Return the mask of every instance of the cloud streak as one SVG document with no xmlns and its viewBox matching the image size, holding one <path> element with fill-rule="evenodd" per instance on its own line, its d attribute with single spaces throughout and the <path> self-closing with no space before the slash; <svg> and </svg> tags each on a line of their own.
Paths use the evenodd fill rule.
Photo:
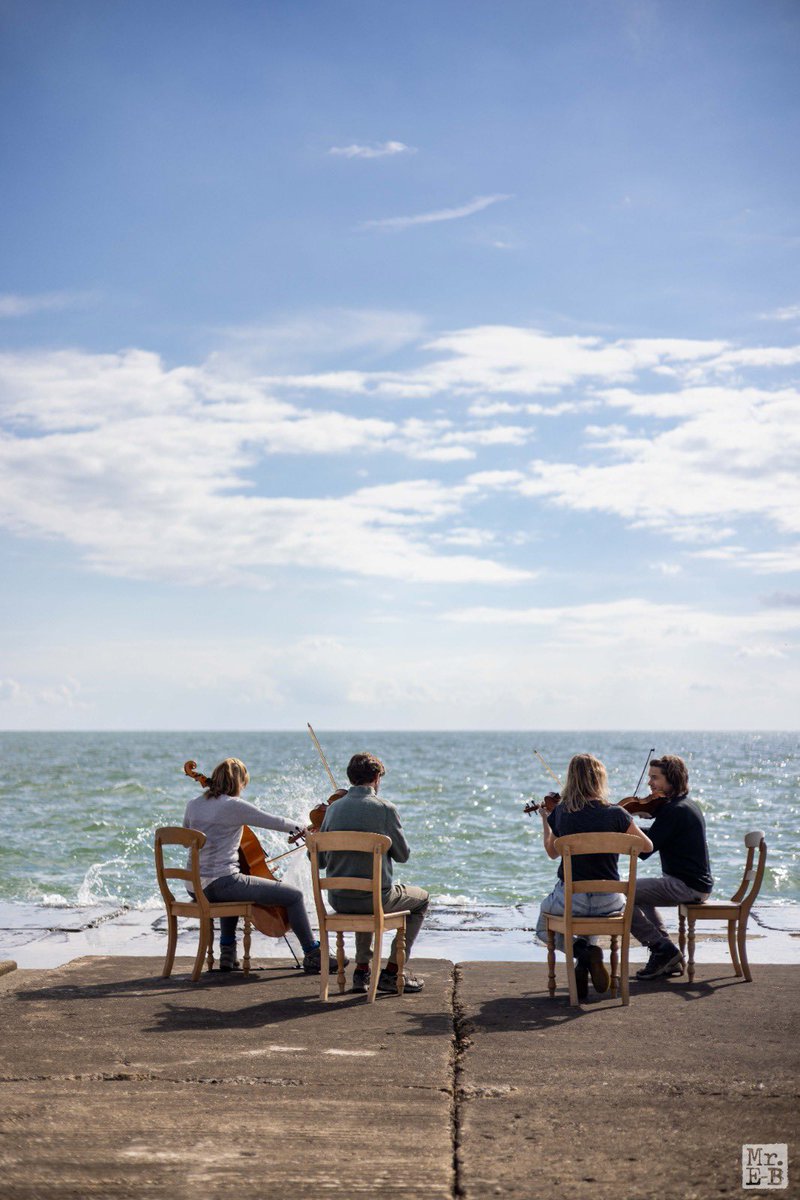
<svg viewBox="0 0 800 1200">
<path fill-rule="evenodd" d="M 417 149 L 399 141 L 387 141 L 382 143 L 375 143 L 371 145 L 355 144 L 340 147 L 334 146 L 329 149 L 328 154 L 349 159 L 359 158 L 364 159 L 374 159 L 393 156 L 401 154 L 415 154 Z"/>
<path fill-rule="evenodd" d="M 417 226 L 462 219 L 484 210 L 493 205 L 512 198 L 510 194 L 494 194 L 485 196 L 479 196 L 464 205 L 413 215 L 367 220 L 360 225 L 361 229 L 374 229 L 401 230 Z"/>
</svg>

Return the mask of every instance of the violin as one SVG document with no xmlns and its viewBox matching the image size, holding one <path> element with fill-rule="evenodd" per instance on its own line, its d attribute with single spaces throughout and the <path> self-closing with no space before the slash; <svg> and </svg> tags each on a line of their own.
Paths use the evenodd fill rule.
<svg viewBox="0 0 800 1200">
<path fill-rule="evenodd" d="M 278 877 L 272 872 L 268 864 L 265 853 L 257 836 L 249 826 L 244 824 L 239 849 L 239 866 L 242 873 L 277 882 Z M 290 929 L 287 911 L 284 907 L 253 905 L 253 923 L 258 930 L 267 936 L 277 938 L 283 937 Z M 188 760 L 184 765 L 184 773 L 207 789 L 211 779 L 197 770 L 197 763 L 193 760 Z"/>
<path fill-rule="evenodd" d="M 321 803 L 313 808 L 309 814 L 309 825 L 305 831 L 299 831 L 295 834 L 290 835 L 289 842 L 294 844 L 304 837 L 307 832 L 315 833 L 319 831 L 323 822 L 326 813 L 330 805 L 347 794 L 348 789 L 338 789 L 330 796 L 327 801 Z"/>
<path fill-rule="evenodd" d="M 544 797 L 542 801 L 531 800 L 524 806 L 523 811 L 526 814 L 539 813 L 543 809 L 547 814 L 551 813 L 560 802 L 561 798 L 559 793 L 549 793 Z"/>
<path fill-rule="evenodd" d="M 618 806 L 623 808 L 631 814 L 640 814 L 655 817 L 661 808 L 671 798 L 655 792 L 648 797 L 642 798 L 635 796 L 627 797 L 618 802 Z"/>
</svg>

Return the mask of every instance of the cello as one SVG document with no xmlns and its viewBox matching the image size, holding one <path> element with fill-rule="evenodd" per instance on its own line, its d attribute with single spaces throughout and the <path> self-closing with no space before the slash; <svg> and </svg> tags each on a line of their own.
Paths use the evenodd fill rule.
<svg viewBox="0 0 800 1200">
<path fill-rule="evenodd" d="M 277 877 L 271 870 L 262 846 L 257 836 L 249 826 L 244 824 L 239 849 L 239 865 L 242 873 L 277 882 Z M 290 929 L 286 908 L 277 906 L 253 905 L 253 923 L 257 929 L 268 937 L 283 938 Z M 189 760 L 184 763 L 184 773 L 205 788 L 209 785 L 210 779 L 197 770 L 197 763 L 193 760 Z"/>
</svg>

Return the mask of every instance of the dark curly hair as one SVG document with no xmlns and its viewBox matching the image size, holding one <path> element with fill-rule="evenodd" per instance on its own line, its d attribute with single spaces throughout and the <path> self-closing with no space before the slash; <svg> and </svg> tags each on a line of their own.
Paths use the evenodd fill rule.
<svg viewBox="0 0 800 1200">
<path fill-rule="evenodd" d="M 660 770 L 664 775 L 670 787 L 672 796 L 684 796 L 689 790 L 688 770 L 684 762 L 680 757 L 673 755 L 665 755 L 660 758 L 651 760 L 649 765 Z"/>
<path fill-rule="evenodd" d="M 372 783 L 376 776 L 385 776 L 385 765 L 375 756 L 366 752 L 361 752 L 352 756 L 347 767 L 347 777 L 352 785 L 364 785 Z"/>
</svg>

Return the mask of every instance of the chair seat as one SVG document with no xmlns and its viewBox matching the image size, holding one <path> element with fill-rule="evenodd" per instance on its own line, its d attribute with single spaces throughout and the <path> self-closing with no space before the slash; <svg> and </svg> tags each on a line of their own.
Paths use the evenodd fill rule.
<svg viewBox="0 0 800 1200">
<path fill-rule="evenodd" d="M 209 905 L 209 915 L 213 917 L 221 917 L 239 915 L 249 915 L 252 905 L 248 902 L 228 902 Z M 195 902 L 176 902 L 170 904 L 170 912 L 177 916 L 199 917 L 203 915 L 200 906 Z"/>
<path fill-rule="evenodd" d="M 734 920 L 740 915 L 740 905 L 728 903 L 707 903 L 683 904 L 679 905 L 679 911 L 694 919 L 723 919 Z"/>
<path fill-rule="evenodd" d="M 617 916 L 612 915 L 600 917 L 572 917 L 572 932 L 580 934 L 585 933 L 618 934 L 624 928 L 624 913 Z M 564 916 L 555 914 L 547 914 L 547 928 L 562 934 L 566 934 L 566 921 Z"/>
<path fill-rule="evenodd" d="M 335 932 L 372 932 L 375 927 L 375 919 L 373 914 L 337 914 L 327 916 L 326 924 L 329 929 Z M 406 917 L 410 915 L 410 910 L 403 910 L 389 914 L 384 914 L 383 925 L 385 929 L 396 929 L 401 927 Z"/>
</svg>

